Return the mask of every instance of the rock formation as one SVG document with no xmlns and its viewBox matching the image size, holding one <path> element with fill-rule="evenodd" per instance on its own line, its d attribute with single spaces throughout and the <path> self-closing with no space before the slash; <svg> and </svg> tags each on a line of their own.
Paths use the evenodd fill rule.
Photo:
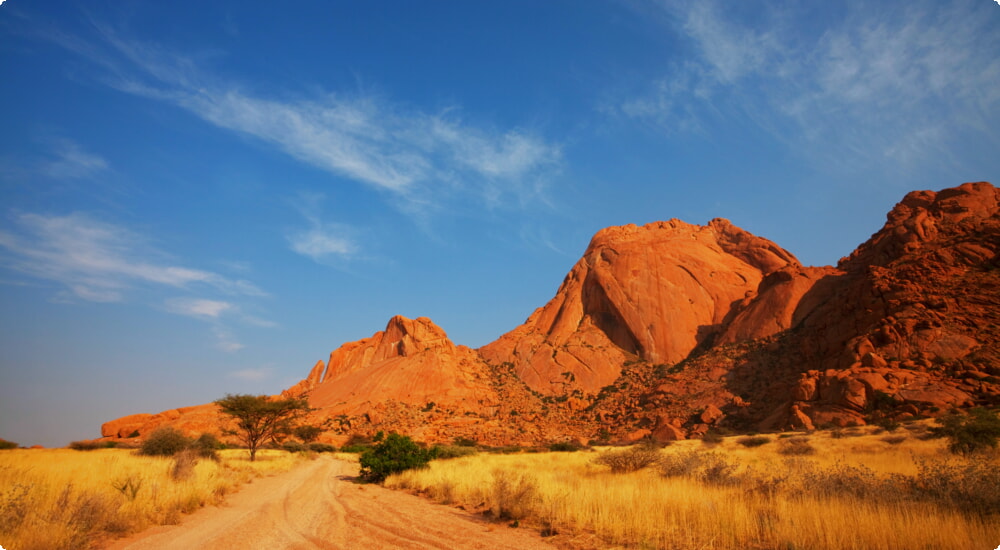
<svg viewBox="0 0 1000 550">
<path fill-rule="evenodd" d="M 428 441 L 449 441 L 458 435 L 493 444 L 536 443 L 558 439 L 671 440 L 702 435 L 715 426 L 743 429 L 809 429 L 938 414 L 956 407 L 1000 403 L 1000 192 L 986 183 L 969 183 L 953 189 L 911 192 L 889 213 L 885 226 L 835 267 L 807 267 L 782 248 L 718 218 L 701 227 L 678 221 L 605 228 L 596 234 L 553 298 L 518 327 L 478 350 L 454 345 L 430 319 L 396 317 L 372 337 L 340 346 L 283 395 L 308 395 L 318 421 L 327 425 L 326 440 L 340 441 L 352 433 L 397 430 Z M 150 415 L 133 415 L 104 424 L 102 435 L 114 438 L 142 435 L 165 422 L 193 432 L 218 422 L 213 404 Z"/>
</svg>

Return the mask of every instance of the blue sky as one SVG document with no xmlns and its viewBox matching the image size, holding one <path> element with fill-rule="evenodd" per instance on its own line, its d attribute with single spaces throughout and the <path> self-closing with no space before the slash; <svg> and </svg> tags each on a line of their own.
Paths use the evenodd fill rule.
<svg viewBox="0 0 1000 550">
<path fill-rule="evenodd" d="M 477 348 L 513 328 L 550 298 L 595 231 L 606 226 L 677 218 L 696 224 L 721 216 L 788 249 L 809 265 L 833 264 L 881 227 L 886 212 L 910 189 L 942 189 L 968 181 L 1000 181 L 1000 8 L 995 1 L 790 2 L 522 1 L 486 2 L 297 2 L 290 8 L 274 2 L 77 2 L 5 0 L 0 9 L 0 436 L 24 444 L 56 445 L 99 435 L 99 423 L 122 415 L 199 404 L 236 392 L 275 393 L 297 381 L 339 344 L 369 336 L 396 314 L 431 317 L 458 343 Z"/>
</svg>

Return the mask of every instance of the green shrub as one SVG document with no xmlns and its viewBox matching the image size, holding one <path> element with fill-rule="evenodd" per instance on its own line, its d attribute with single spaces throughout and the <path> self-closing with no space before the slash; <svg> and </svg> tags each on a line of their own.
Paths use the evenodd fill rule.
<svg viewBox="0 0 1000 550">
<path fill-rule="evenodd" d="M 624 473 L 637 471 L 657 463 L 661 459 L 661 454 L 658 448 L 653 445 L 638 445 L 623 449 L 608 451 L 600 454 L 595 460 L 596 463 L 609 466 L 614 473 Z"/>
<path fill-rule="evenodd" d="M 439 446 L 436 446 L 431 449 L 431 452 L 433 459 L 443 460 L 478 454 L 478 449 L 471 446 L 449 445 L 443 445 Z"/>
<path fill-rule="evenodd" d="M 942 426 L 933 428 L 932 432 L 939 437 L 947 437 L 949 441 L 949 450 L 955 454 L 967 455 L 990 448 L 997 448 L 1000 437 L 1000 419 L 995 412 L 982 408 L 969 409 L 967 415 L 953 414 L 936 420 Z"/>
<path fill-rule="evenodd" d="M 744 436 L 737 439 L 737 443 L 743 446 L 748 448 L 757 447 L 764 445 L 771 442 L 770 438 L 766 436 Z"/>
<path fill-rule="evenodd" d="M 74 441 L 69 444 L 69 448 L 79 451 L 91 451 L 96 450 L 102 448 L 106 448 L 104 444 L 98 441 L 86 440 L 81 441 Z"/>
<path fill-rule="evenodd" d="M 515 445 L 506 445 L 508 446 L 494 447 L 486 449 L 489 452 L 493 454 L 515 454 L 519 453 L 523 451 L 522 447 Z"/>
<path fill-rule="evenodd" d="M 291 441 L 287 441 L 282 444 L 282 449 L 286 451 L 291 453 L 302 452 L 307 450 L 307 446 L 299 442 Z"/>
<path fill-rule="evenodd" d="M 218 461 L 219 457 L 217 451 L 225 448 L 225 446 L 217 437 L 210 433 L 203 433 L 191 444 L 191 448 L 195 451 L 199 458 L 205 458 Z"/>
<path fill-rule="evenodd" d="M 580 450 L 581 448 L 578 444 L 571 442 L 556 442 L 550 444 L 548 448 L 553 452 L 575 452 Z"/>
<path fill-rule="evenodd" d="M 18 448 L 18 444 L 12 441 L 0 440 L 0 450 L 14 449 Z"/>
<path fill-rule="evenodd" d="M 329 453 L 336 452 L 336 447 L 330 444 L 323 443 L 317 442 L 310 442 L 307 448 L 311 451 L 319 453 Z"/>
<path fill-rule="evenodd" d="M 292 434 L 304 443 L 309 443 L 314 442 L 323 431 L 321 427 L 310 425 L 301 425 L 296 427 L 292 430 Z"/>
<path fill-rule="evenodd" d="M 192 446 L 192 441 L 181 432 L 175 428 L 167 426 L 162 426 L 151 433 L 142 444 L 139 450 L 139 454 L 150 456 L 172 456 Z"/>
<path fill-rule="evenodd" d="M 425 467 L 432 457 L 430 451 L 421 448 L 407 436 L 392 433 L 386 437 L 373 448 L 364 452 L 361 456 L 359 461 L 361 466 L 360 475 L 363 480 L 370 482 L 382 482 L 390 475 L 410 469 L 421 468 Z"/>
</svg>

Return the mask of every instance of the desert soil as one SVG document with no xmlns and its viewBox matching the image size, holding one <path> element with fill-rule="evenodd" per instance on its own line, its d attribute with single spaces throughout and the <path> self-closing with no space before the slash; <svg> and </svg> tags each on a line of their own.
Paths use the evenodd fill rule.
<svg viewBox="0 0 1000 550">
<path fill-rule="evenodd" d="M 231 549 L 238 548 L 271 550 L 294 549 L 509 549 L 513 550 L 554 549 L 535 532 L 491 522 L 468 512 L 432 503 L 420 497 L 376 486 L 354 483 L 359 465 L 325 456 L 287 473 L 255 480 L 228 498 L 222 506 L 205 508 L 185 518 L 180 525 L 156 527 L 110 544 L 106 550 L 162 550 Z"/>
</svg>

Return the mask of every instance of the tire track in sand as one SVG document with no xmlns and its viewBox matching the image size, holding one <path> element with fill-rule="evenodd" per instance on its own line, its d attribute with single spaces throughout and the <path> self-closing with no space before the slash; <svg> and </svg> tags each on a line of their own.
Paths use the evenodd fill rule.
<svg viewBox="0 0 1000 550">
<path fill-rule="evenodd" d="M 229 550 L 234 548 L 272 550 L 420 549 L 435 550 L 486 549 L 517 550 L 554 549 L 537 534 L 487 522 L 472 514 L 430 502 L 420 497 L 371 485 L 359 485 L 351 481 L 358 471 L 358 465 L 325 456 L 285 474 L 256 480 L 228 498 L 222 506 L 206 508 L 186 517 L 181 525 L 156 527 L 110 544 L 106 550 Z"/>
</svg>

